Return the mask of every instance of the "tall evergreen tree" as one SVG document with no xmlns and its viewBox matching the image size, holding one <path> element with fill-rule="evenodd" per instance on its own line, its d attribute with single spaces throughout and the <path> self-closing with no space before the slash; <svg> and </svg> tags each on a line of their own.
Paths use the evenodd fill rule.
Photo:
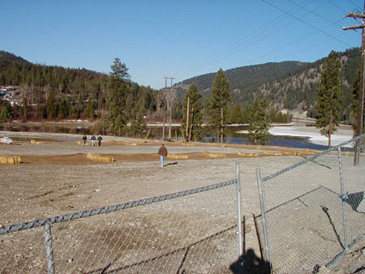
<svg viewBox="0 0 365 274">
<path fill-rule="evenodd" d="M 11 113 L 10 106 L 6 105 L 2 108 L 2 109 L 0 113 L 0 122 L 4 123 L 5 124 L 5 128 L 3 129 L 7 130 L 7 124 L 10 120 L 12 116 Z"/>
<path fill-rule="evenodd" d="M 248 130 L 248 138 L 251 143 L 256 144 L 260 143 L 261 144 L 267 144 L 268 139 L 272 136 L 269 132 L 270 127 L 269 116 L 267 111 L 268 105 L 267 99 L 265 98 L 261 101 L 257 98 L 256 98 L 252 107 L 248 114 L 248 121 L 249 125 Z"/>
<path fill-rule="evenodd" d="M 183 108 L 182 129 L 185 134 L 185 139 L 189 142 L 192 138 L 196 140 L 200 138 L 201 133 L 202 115 L 202 111 L 203 107 L 202 102 L 202 96 L 195 84 L 191 84 L 189 88 L 185 94 L 183 101 Z"/>
<path fill-rule="evenodd" d="M 63 97 L 59 103 L 59 112 L 58 114 L 61 119 L 64 119 L 68 117 L 69 116 L 70 108 L 70 103 L 68 97 Z"/>
<path fill-rule="evenodd" d="M 358 120 L 359 106 L 360 86 L 360 73 L 358 70 L 358 72 L 352 86 L 352 90 L 353 100 L 352 104 L 353 116 L 355 121 L 353 124 L 353 128 L 354 136 L 357 136 L 358 134 Z M 363 112 L 363 119 L 362 130 L 361 134 L 365 132 L 365 126 L 364 128 L 365 123 L 364 114 Z"/>
<path fill-rule="evenodd" d="M 121 135 L 122 134 L 127 123 L 128 115 L 125 109 L 126 107 L 126 98 L 128 91 L 128 86 L 129 78 L 128 69 L 125 64 L 121 62 L 119 58 L 115 58 L 113 65 L 111 66 L 112 72 L 111 71 L 107 87 L 108 97 L 107 104 L 108 102 L 108 115 L 109 131 L 114 134 Z"/>
<path fill-rule="evenodd" d="M 57 103 L 54 97 L 54 93 L 52 92 L 50 92 L 47 97 L 46 106 L 47 117 L 48 119 L 52 119 L 57 117 Z"/>
<path fill-rule="evenodd" d="M 229 82 L 224 71 L 221 68 L 217 73 L 212 86 L 212 96 L 210 100 L 209 107 L 209 113 L 210 125 L 215 129 L 216 129 L 221 143 L 223 143 L 224 137 L 224 129 L 226 121 L 226 117 L 225 116 L 226 112 L 227 104 L 230 100 L 230 90 L 229 92 L 230 87 Z"/>
<path fill-rule="evenodd" d="M 140 110 L 133 120 L 131 124 L 131 129 L 133 134 L 138 135 L 139 138 L 141 138 L 144 131 L 146 130 L 147 126 L 146 120 L 144 119 L 142 114 Z"/>
<path fill-rule="evenodd" d="M 84 117 L 90 118 L 94 119 L 95 117 L 95 113 L 94 115 L 95 109 L 95 102 L 93 97 L 89 96 L 88 101 L 88 103 L 86 109 L 84 111 Z"/>
<path fill-rule="evenodd" d="M 241 109 L 239 105 L 240 104 L 235 104 L 235 106 L 234 106 L 232 111 L 231 114 L 230 122 L 234 124 L 238 124 L 242 123 L 242 114 Z"/>
<path fill-rule="evenodd" d="M 323 71 L 322 71 L 319 85 L 316 96 L 317 97 L 316 108 L 317 112 L 316 123 L 317 128 L 319 128 L 322 135 L 328 136 L 328 147 L 331 147 L 331 135 L 336 131 L 336 127 L 340 122 L 342 106 L 341 108 L 341 101 L 343 97 L 343 93 L 341 85 L 341 65 L 336 52 L 331 51 L 323 67 Z"/>
</svg>

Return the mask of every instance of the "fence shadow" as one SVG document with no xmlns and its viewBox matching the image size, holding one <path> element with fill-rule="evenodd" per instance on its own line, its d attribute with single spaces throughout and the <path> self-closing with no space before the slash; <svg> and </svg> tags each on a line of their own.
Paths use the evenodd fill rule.
<svg viewBox="0 0 365 274">
<path fill-rule="evenodd" d="M 270 274 L 271 272 L 271 267 L 270 262 L 268 262 L 258 257 L 252 249 L 249 249 L 245 254 L 239 257 L 237 261 L 230 265 L 230 270 L 235 274 Z"/>
<path fill-rule="evenodd" d="M 365 212 L 365 201 L 364 192 L 356 192 L 358 193 L 353 193 L 348 195 L 348 199 L 347 201 L 354 211 L 359 212 Z"/>
<path fill-rule="evenodd" d="M 330 223 L 335 235 L 336 235 L 337 240 L 339 243 L 342 249 L 345 250 L 345 247 L 341 240 L 341 238 L 337 231 L 336 227 L 334 223 L 330 214 L 329 213 L 329 208 L 325 207 L 326 206 L 321 206 L 321 207 L 323 211 L 327 215 L 329 222 Z"/>
</svg>

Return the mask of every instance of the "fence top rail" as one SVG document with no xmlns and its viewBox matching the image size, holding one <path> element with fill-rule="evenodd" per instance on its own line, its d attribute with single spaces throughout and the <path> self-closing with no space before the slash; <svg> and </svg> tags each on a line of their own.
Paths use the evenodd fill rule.
<svg viewBox="0 0 365 274">
<path fill-rule="evenodd" d="M 314 160 L 319 157 L 324 155 L 332 151 L 336 151 L 340 148 L 350 143 L 355 142 L 365 137 L 365 133 L 354 138 L 340 144 L 336 146 L 330 148 L 322 152 L 307 158 L 290 166 L 283 169 L 277 172 L 265 177 L 261 179 L 261 182 L 265 182 L 270 180 L 282 174 L 306 163 Z"/>
<path fill-rule="evenodd" d="M 168 194 L 139 200 L 120 204 L 82 211 L 64 215 L 58 216 L 37 220 L 26 222 L 19 224 L 12 225 L 6 226 L 0 226 L 0 235 L 38 227 L 43 226 L 48 223 L 50 224 L 55 223 L 59 223 L 72 220 L 84 218 L 107 213 L 114 212 L 130 208 L 154 203 L 186 196 L 225 187 L 237 183 L 237 179 L 232 179 L 232 180 L 192 189 Z"/>
</svg>

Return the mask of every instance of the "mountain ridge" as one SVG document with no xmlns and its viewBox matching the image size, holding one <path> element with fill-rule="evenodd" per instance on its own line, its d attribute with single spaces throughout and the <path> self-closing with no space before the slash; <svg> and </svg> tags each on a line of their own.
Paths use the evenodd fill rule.
<svg viewBox="0 0 365 274">
<path fill-rule="evenodd" d="M 227 78 L 230 82 L 232 93 L 232 103 L 243 106 L 252 104 L 256 97 L 261 97 L 265 96 L 269 99 L 270 107 L 280 110 L 286 109 L 307 112 L 313 116 L 315 111 L 314 111 L 316 87 L 320 80 L 321 69 L 327 58 L 326 56 L 314 62 L 287 61 L 279 62 L 270 62 L 263 64 L 246 66 L 230 69 L 225 71 Z M 339 54 L 343 79 L 343 87 L 345 98 L 343 104 L 344 108 L 344 112 L 349 112 L 352 99 L 352 92 L 351 87 L 360 66 L 360 62 L 361 48 L 352 48 L 340 53 Z M 211 73 L 193 77 L 176 84 L 179 96 L 182 96 L 190 84 L 194 83 L 198 86 L 198 90 L 202 92 L 203 97 L 209 97 L 211 93 L 210 89 L 214 80 L 216 73 Z"/>
<path fill-rule="evenodd" d="M 232 68 L 225 71 L 227 78 L 230 82 L 232 105 L 238 104 L 242 107 L 250 106 L 257 97 L 267 96 L 271 108 L 280 111 L 284 110 L 306 112 L 313 118 L 315 114 L 315 99 L 316 87 L 320 80 L 321 67 L 325 63 L 327 56 L 314 62 L 287 61 L 275 62 Z M 72 95 L 77 95 L 78 100 L 86 100 L 91 93 L 97 99 L 103 94 L 106 88 L 107 74 L 85 69 L 75 69 L 34 64 L 21 57 L 5 51 L 0 51 L 0 85 L 26 85 L 31 86 L 33 82 L 38 87 L 46 86 L 46 83 L 61 93 Z M 361 48 L 352 48 L 339 53 L 342 68 L 344 97 L 343 103 L 345 120 L 350 118 L 351 111 L 352 93 L 351 87 L 360 66 Z M 208 73 L 183 80 L 172 87 L 177 90 L 178 98 L 182 99 L 186 91 L 192 83 L 196 84 L 204 99 L 210 98 L 211 89 L 216 73 Z"/>
</svg>

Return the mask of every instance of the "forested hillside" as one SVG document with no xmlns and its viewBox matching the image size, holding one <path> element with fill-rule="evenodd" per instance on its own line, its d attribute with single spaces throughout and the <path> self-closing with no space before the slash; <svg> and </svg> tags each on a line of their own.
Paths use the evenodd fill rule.
<svg viewBox="0 0 365 274">
<path fill-rule="evenodd" d="M 181 121 L 185 112 L 184 96 L 191 84 L 195 84 L 197 92 L 202 95 L 200 108 L 205 122 L 209 120 L 209 109 L 212 85 L 217 73 L 212 73 L 195 77 L 184 81 L 173 86 L 173 91 L 177 91 L 176 96 L 168 90 L 154 90 L 149 87 L 140 86 L 130 81 L 127 66 L 119 61 L 114 64 L 115 76 L 120 72 L 125 76 L 118 77 L 84 69 L 76 69 L 34 64 L 22 58 L 8 52 L 0 51 L 0 117 L 2 122 L 14 119 L 35 120 L 80 119 L 88 119 L 108 122 L 113 134 L 121 134 L 123 128 L 127 123 L 131 123 L 136 132 L 140 133 L 146 120 L 151 121 L 166 121 L 166 112 L 174 121 Z M 270 121 L 287 122 L 289 117 L 283 117 L 281 111 L 285 110 L 302 112 L 314 117 L 316 112 L 314 107 L 316 90 L 320 78 L 321 68 L 325 61 L 327 57 L 312 63 L 306 63 L 291 61 L 276 63 L 270 63 L 230 69 L 224 72 L 229 82 L 230 97 L 228 99 L 224 123 L 247 123 L 248 114 L 256 99 L 266 97 L 268 105 L 267 110 L 270 114 Z M 350 122 L 352 118 L 352 86 L 360 66 L 360 48 L 353 48 L 339 54 L 341 64 L 344 95 L 342 120 Z M 110 121 L 112 115 L 114 120 Z M 171 113 L 167 112 L 169 108 Z"/>
<path fill-rule="evenodd" d="M 5 86 L 14 86 L 18 87 L 22 97 L 27 99 L 27 104 L 32 105 L 36 105 L 45 104 L 49 98 L 53 98 L 62 100 L 66 98 L 73 102 L 81 102 L 86 100 L 92 98 L 98 102 L 98 107 L 101 107 L 108 77 L 107 75 L 84 69 L 72 69 L 60 67 L 35 64 L 29 62 L 20 57 L 2 51 L 0 54 L 0 85 Z M 51 116 L 56 116 L 52 114 Z"/>
<path fill-rule="evenodd" d="M 261 85 L 268 82 L 279 79 L 283 77 L 294 73 L 304 66 L 306 63 L 297 62 L 291 61 L 293 62 L 287 61 L 289 62 L 275 63 L 265 63 L 267 64 L 249 66 L 236 68 L 225 71 L 230 84 L 232 90 L 236 90 L 243 91 L 246 93 L 252 92 Z M 202 91 L 209 91 L 212 83 L 215 77 L 216 73 L 212 73 L 200 76 L 199 76 L 186 80 L 181 83 L 183 85 L 189 85 L 193 83 L 197 85 L 198 89 Z"/>
<path fill-rule="evenodd" d="M 267 96 L 270 106 L 278 110 L 288 109 L 289 110 L 308 111 L 309 115 L 314 115 L 315 91 L 319 81 L 321 65 L 325 62 L 326 56 L 324 58 L 313 63 L 304 63 L 291 61 L 278 63 L 272 63 L 243 67 L 227 70 L 226 74 L 231 86 L 232 94 L 232 104 L 238 103 L 241 107 L 252 105 L 256 97 L 261 96 Z M 361 53 L 360 48 L 353 48 L 339 54 L 341 59 L 343 80 L 343 88 L 345 95 L 345 99 L 343 102 L 345 117 L 350 111 L 349 107 L 352 99 L 352 94 L 351 87 L 360 66 L 360 57 Z M 183 94 L 190 84 L 195 83 L 202 92 L 204 97 L 209 97 L 211 85 L 216 74 L 211 72 L 210 74 L 203 75 L 188 79 L 176 85 L 180 94 Z"/>
<path fill-rule="evenodd" d="M 99 118 L 106 113 L 107 109 L 106 103 L 107 99 L 107 86 L 110 76 L 108 75 L 85 69 L 77 69 L 65 68 L 57 66 L 49 66 L 30 63 L 22 58 L 8 52 L 0 51 L 0 86 L 7 87 L 11 86 L 16 88 L 13 89 L 0 100 L 0 111 L 6 106 L 14 119 L 20 118 L 25 119 L 61 119 L 70 118 L 77 119 L 81 118 L 90 119 Z M 131 109 L 135 102 L 140 102 L 141 107 L 147 112 L 156 107 L 152 101 L 151 103 L 153 90 L 149 88 L 141 87 L 134 83 L 129 83 L 129 93 L 126 99 Z M 130 116 L 134 112 L 130 109 Z"/>
</svg>

